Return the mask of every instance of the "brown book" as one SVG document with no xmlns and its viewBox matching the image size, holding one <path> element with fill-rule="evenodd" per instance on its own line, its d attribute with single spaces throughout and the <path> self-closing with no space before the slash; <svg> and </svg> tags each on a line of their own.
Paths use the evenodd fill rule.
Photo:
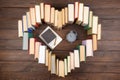
<svg viewBox="0 0 120 80">
<path fill-rule="evenodd" d="M 41 44 L 40 42 L 35 42 L 35 54 L 34 58 L 37 59 L 38 59 L 39 55 L 39 48 Z"/>
<path fill-rule="evenodd" d="M 73 23 L 74 21 L 74 4 L 68 4 L 68 21 L 69 23 Z"/>
<path fill-rule="evenodd" d="M 50 16 L 51 10 L 51 6 L 49 4 L 45 4 L 45 21 L 46 23 L 50 23 L 50 18 L 51 14 Z"/>
<path fill-rule="evenodd" d="M 65 24 L 69 23 L 68 22 L 68 7 L 65 7 Z"/>
<path fill-rule="evenodd" d="M 51 7 L 51 18 L 50 23 L 53 24 L 54 24 L 55 18 L 55 8 L 53 7 Z"/>
<path fill-rule="evenodd" d="M 85 51 L 85 45 L 80 45 L 79 48 L 80 59 L 80 63 L 82 61 L 85 61 L 86 56 Z"/>
<path fill-rule="evenodd" d="M 31 19 L 31 25 L 36 25 L 36 20 L 35 15 L 36 17 L 35 12 L 35 8 L 30 8 L 30 19 L 31 17 L 30 21 Z"/>
<path fill-rule="evenodd" d="M 18 20 L 18 37 L 23 37 L 23 30 L 22 27 L 23 29 L 22 24 L 22 20 Z"/>
<path fill-rule="evenodd" d="M 35 38 L 30 38 L 29 41 L 29 54 L 34 54 L 35 52 Z"/>
<path fill-rule="evenodd" d="M 47 48 L 46 51 L 45 60 L 46 58 L 45 63 L 45 65 L 48 66 L 48 63 L 49 59 L 48 61 L 49 55 L 49 50 Z"/>
<path fill-rule="evenodd" d="M 93 45 L 93 51 L 96 51 L 97 49 L 97 35 L 92 35 Z"/>
<path fill-rule="evenodd" d="M 41 19 L 44 20 L 44 13 L 45 15 L 44 11 L 45 7 L 44 9 L 44 3 L 40 3 L 40 9 L 41 15 Z"/>
<path fill-rule="evenodd" d="M 65 9 L 62 9 L 62 25 L 65 25 Z"/>
<path fill-rule="evenodd" d="M 75 69 L 75 65 L 74 64 L 75 60 L 74 57 L 74 53 L 72 52 L 68 53 L 70 54 L 70 58 L 71 62 L 70 60 L 71 66 L 71 70 Z"/>
<path fill-rule="evenodd" d="M 60 60 L 59 63 L 59 76 L 61 77 L 65 77 L 64 70 L 64 61 Z"/>
<path fill-rule="evenodd" d="M 79 6 L 79 2 L 76 2 L 74 3 L 75 7 L 75 16 L 74 14 L 76 20 L 78 17 L 78 12 Z"/>
</svg>

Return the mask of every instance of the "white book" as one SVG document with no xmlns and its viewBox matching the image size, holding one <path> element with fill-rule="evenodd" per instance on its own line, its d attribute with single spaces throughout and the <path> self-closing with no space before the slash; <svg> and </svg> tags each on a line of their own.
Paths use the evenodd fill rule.
<svg viewBox="0 0 120 80">
<path fill-rule="evenodd" d="M 27 27 L 30 28 L 32 27 L 31 22 L 30 12 L 26 12 L 27 20 Z"/>
<path fill-rule="evenodd" d="M 41 19 L 40 6 L 39 5 L 35 5 L 35 12 L 36 16 L 35 14 L 36 18 L 36 22 L 38 23 L 41 23 Z"/>
<path fill-rule="evenodd" d="M 74 53 L 72 52 L 68 53 L 70 54 L 70 58 L 71 62 L 70 60 L 71 66 L 71 70 L 74 69 L 75 69 L 75 65 L 74 62 L 75 64 Z"/>
<path fill-rule="evenodd" d="M 93 24 L 93 11 L 90 11 L 89 14 L 89 26 L 88 24 L 89 28 L 92 28 Z"/>
<path fill-rule="evenodd" d="M 44 3 L 40 3 L 40 9 L 41 15 L 41 19 L 44 19 Z"/>
<path fill-rule="evenodd" d="M 74 4 L 68 4 L 68 21 L 69 23 L 73 23 L 74 21 Z"/>
<path fill-rule="evenodd" d="M 23 50 L 28 50 L 28 32 L 24 32 L 23 35 Z"/>
<path fill-rule="evenodd" d="M 35 38 L 30 38 L 29 41 L 29 54 L 34 54 L 35 50 Z"/>
<path fill-rule="evenodd" d="M 79 10 L 77 11 L 79 11 L 78 15 L 78 19 L 76 23 L 79 24 L 81 24 L 83 21 L 84 7 L 84 4 L 83 3 L 79 3 Z"/>
<path fill-rule="evenodd" d="M 100 40 L 101 38 L 101 24 L 98 24 L 98 31 L 97 36 L 97 40 Z"/>
<path fill-rule="evenodd" d="M 55 62 L 56 58 L 55 54 L 52 54 L 51 57 L 51 74 L 56 74 L 56 60 Z"/>
<path fill-rule="evenodd" d="M 75 14 L 75 19 L 79 18 L 78 17 L 79 6 L 79 2 L 75 2 L 74 4 L 75 8 L 74 12 Z"/>
<path fill-rule="evenodd" d="M 66 72 L 64 72 L 66 76 L 68 73 L 67 68 L 68 70 L 67 65 L 67 59 L 65 57 L 64 62 L 64 66 L 65 70 L 64 71 Z"/>
<path fill-rule="evenodd" d="M 78 68 L 80 67 L 80 63 L 79 54 L 79 50 L 74 50 L 74 55 L 75 63 L 75 67 Z"/>
<path fill-rule="evenodd" d="M 38 63 L 45 64 L 45 56 L 46 46 L 44 45 L 40 45 L 39 50 L 39 54 Z"/>
<path fill-rule="evenodd" d="M 23 31 L 22 24 L 22 20 L 18 20 L 18 37 L 23 37 Z"/>
<path fill-rule="evenodd" d="M 89 21 L 89 7 L 88 6 L 84 6 L 84 10 L 83 19 L 83 24 L 81 25 L 86 26 L 87 26 Z"/>
<path fill-rule="evenodd" d="M 93 25 L 92 32 L 93 34 L 97 34 L 98 26 L 98 16 L 93 16 Z"/>
<path fill-rule="evenodd" d="M 86 46 L 86 56 L 93 56 L 93 48 L 92 43 L 92 39 L 87 39 L 89 40 L 84 40 L 83 39 L 82 44 Z"/>
<path fill-rule="evenodd" d="M 30 8 L 30 15 L 31 21 L 31 25 L 36 25 L 36 21 L 35 14 L 35 8 Z"/>
<path fill-rule="evenodd" d="M 22 19 L 23 21 L 23 31 L 28 31 L 27 24 L 27 19 L 26 15 L 23 15 Z"/>
<path fill-rule="evenodd" d="M 72 72 L 71 71 L 71 65 L 70 60 L 71 62 L 70 57 L 71 56 L 67 56 L 67 64 L 68 68 L 67 66 L 68 71 L 67 69 L 68 73 Z"/>
</svg>

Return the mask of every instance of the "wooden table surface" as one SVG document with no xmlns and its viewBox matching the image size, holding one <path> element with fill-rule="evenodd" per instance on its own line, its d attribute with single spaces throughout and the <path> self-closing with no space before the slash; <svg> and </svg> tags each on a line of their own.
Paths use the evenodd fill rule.
<svg viewBox="0 0 120 80">
<path fill-rule="evenodd" d="M 120 0 L 0 0 L 0 80 L 120 80 Z M 39 3 L 42 2 L 49 3 L 53 6 L 60 9 L 61 8 L 67 6 L 68 3 L 72 3 L 74 2 L 77 1 L 84 2 L 85 4 L 90 6 L 91 10 L 93 10 L 94 14 L 99 16 L 99 21 L 102 25 L 102 40 L 98 42 L 98 51 L 94 52 L 94 57 L 90 57 L 86 59 L 86 62 L 82 62 L 80 68 L 77 69 L 73 71 L 67 77 L 63 78 L 61 78 L 55 75 L 51 75 L 50 72 L 47 71 L 47 67 L 41 64 L 38 64 L 34 59 L 32 55 L 28 55 L 27 51 L 20 50 L 22 49 L 22 39 L 18 38 L 17 35 L 17 23 L 18 19 L 21 19 L 23 14 L 25 14 L 25 12 L 29 10 L 29 7 L 33 7 L 34 5 Z M 80 41 L 81 40 L 85 38 L 85 33 L 83 36 L 84 31 L 80 28 L 81 31 L 79 32 L 81 36 L 73 46 L 67 43 L 65 39 L 63 43 L 54 50 L 56 50 L 56 54 L 60 56 L 65 55 L 77 45 Z M 70 29 L 72 27 L 68 28 L 66 27 L 61 34 L 60 32 L 57 32 L 64 37 L 65 37 L 64 33 L 66 34 Z M 74 27 L 75 25 L 77 30 L 79 29 L 75 24 Z M 67 45 L 62 45 L 65 44 Z"/>
</svg>

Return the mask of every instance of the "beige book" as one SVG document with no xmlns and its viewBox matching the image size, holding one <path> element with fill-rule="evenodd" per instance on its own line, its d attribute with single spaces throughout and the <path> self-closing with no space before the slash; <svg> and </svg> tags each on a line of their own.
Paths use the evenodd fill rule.
<svg viewBox="0 0 120 80">
<path fill-rule="evenodd" d="M 40 9 L 40 5 L 35 5 L 35 11 L 36 23 L 39 23 L 40 25 L 41 21 L 41 14 Z"/>
<path fill-rule="evenodd" d="M 59 28 L 57 29 L 60 29 L 62 28 L 62 12 L 60 11 L 58 11 L 58 23 L 57 21 L 58 25 L 57 27 Z"/>
<path fill-rule="evenodd" d="M 79 8 L 78 17 L 78 21 L 77 19 L 76 24 L 81 24 L 83 21 L 84 7 L 84 4 L 83 3 L 79 3 Z"/>
<path fill-rule="evenodd" d="M 45 15 L 44 11 L 45 7 L 44 9 L 44 3 L 40 3 L 40 9 L 41 15 L 41 19 L 44 19 L 44 13 Z"/>
<path fill-rule="evenodd" d="M 65 77 L 64 70 L 64 61 L 60 60 L 59 63 L 59 76 L 61 77 Z"/>
<path fill-rule="evenodd" d="M 74 21 L 74 4 L 68 4 L 68 21 L 69 23 L 73 23 Z"/>
<path fill-rule="evenodd" d="M 97 49 L 97 35 L 92 35 L 92 37 L 93 43 L 92 41 L 93 45 L 93 51 L 96 51 Z"/>
<path fill-rule="evenodd" d="M 97 35 L 97 40 L 101 40 L 101 24 L 98 24 L 98 28 Z"/>
<path fill-rule="evenodd" d="M 62 25 L 65 25 L 65 9 L 62 9 Z"/>
<path fill-rule="evenodd" d="M 39 48 L 41 44 L 40 42 L 35 42 L 35 54 L 34 58 L 37 59 L 38 59 L 39 55 Z"/>
<path fill-rule="evenodd" d="M 30 28 L 31 27 L 31 23 L 30 12 L 26 12 L 27 20 L 27 27 Z"/>
<path fill-rule="evenodd" d="M 98 16 L 93 16 L 93 25 L 92 30 L 92 34 L 97 34 L 98 26 Z"/>
<path fill-rule="evenodd" d="M 49 59 L 48 61 L 49 55 L 49 51 L 50 50 L 46 49 L 45 61 L 45 65 L 48 66 L 48 63 Z"/>
<path fill-rule="evenodd" d="M 22 20 L 18 20 L 18 37 L 23 37 L 23 31 L 22 24 Z"/>
<path fill-rule="evenodd" d="M 29 41 L 29 54 L 34 54 L 35 52 L 35 38 L 30 38 Z"/>
<path fill-rule="evenodd" d="M 89 26 L 88 24 L 89 28 L 92 28 L 93 24 L 93 11 L 89 11 Z"/>
<path fill-rule="evenodd" d="M 45 4 L 45 21 L 46 23 L 50 23 L 50 19 L 51 7 L 49 4 Z"/>
<path fill-rule="evenodd" d="M 79 56 L 79 50 L 74 50 L 74 57 L 75 63 L 74 64 L 76 68 L 79 68 L 80 67 L 80 63 L 79 59 L 80 61 Z"/>
<path fill-rule="evenodd" d="M 56 75 L 59 75 L 59 59 L 57 59 L 56 62 Z"/>
<path fill-rule="evenodd" d="M 27 24 L 27 19 L 26 15 L 23 15 L 22 19 L 23 21 L 23 31 L 28 31 Z"/>
<path fill-rule="evenodd" d="M 67 63 L 67 59 L 65 57 L 64 62 L 64 67 L 65 69 L 64 72 L 66 76 L 68 73 L 67 69 L 68 71 Z"/>
<path fill-rule="evenodd" d="M 56 74 L 56 63 L 55 65 L 56 61 L 55 63 L 56 57 L 55 53 L 54 55 L 53 53 L 51 56 L 51 74 Z"/>
<path fill-rule="evenodd" d="M 83 20 L 82 26 L 87 26 L 88 25 L 89 17 L 89 7 L 88 6 L 84 6 L 84 9 Z"/>
<path fill-rule="evenodd" d="M 71 70 L 74 69 L 75 69 L 75 67 L 74 62 L 75 64 L 74 53 L 72 52 L 68 53 L 70 54 L 70 58 L 71 62 L 70 60 L 71 66 Z"/>
<path fill-rule="evenodd" d="M 54 24 L 55 18 L 55 8 L 53 7 L 51 7 L 51 16 L 50 20 L 51 18 L 50 23 L 53 24 Z"/>
<path fill-rule="evenodd" d="M 70 56 L 67 56 L 67 64 L 68 68 L 67 69 L 69 70 L 67 70 L 69 74 L 71 71 L 71 62 L 70 64 L 71 59 L 70 61 Z"/>
<path fill-rule="evenodd" d="M 85 45 L 80 45 L 79 48 L 80 52 L 79 50 L 80 58 L 80 62 L 83 61 L 85 61 L 86 56 L 85 51 Z"/>
<path fill-rule="evenodd" d="M 65 24 L 69 23 L 68 22 L 68 9 L 69 8 L 65 7 Z"/>
<path fill-rule="evenodd" d="M 55 10 L 55 18 L 54 25 L 57 29 L 58 23 L 58 10 Z"/>
<path fill-rule="evenodd" d="M 75 2 L 74 4 L 75 8 L 75 19 L 79 18 L 78 17 L 78 14 L 79 10 L 78 12 L 79 8 L 79 2 Z"/>
<path fill-rule="evenodd" d="M 48 71 L 51 71 L 51 54 L 52 52 L 50 50 L 48 57 Z"/>
<path fill-rule="evenodd" d="M 30 8 L 30 15 L 31 21 L 31 25 L 36 25 L 36 20 L 35 15 L 36 17 L 35 12 L 35 8 Z"/>
</svg>

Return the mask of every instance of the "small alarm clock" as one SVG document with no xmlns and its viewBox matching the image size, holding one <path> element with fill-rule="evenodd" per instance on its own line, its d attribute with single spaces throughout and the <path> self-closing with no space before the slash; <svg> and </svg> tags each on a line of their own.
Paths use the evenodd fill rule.
<svg viewBox="0 0 120 80">
<path fill-rule="evenodd" d="M 71 30 L 66 36 L 67 41 L 71 43 L 75 41 L 76 41 L 77 37 L 77 32 L 73 30 Z"/>
</svg>

